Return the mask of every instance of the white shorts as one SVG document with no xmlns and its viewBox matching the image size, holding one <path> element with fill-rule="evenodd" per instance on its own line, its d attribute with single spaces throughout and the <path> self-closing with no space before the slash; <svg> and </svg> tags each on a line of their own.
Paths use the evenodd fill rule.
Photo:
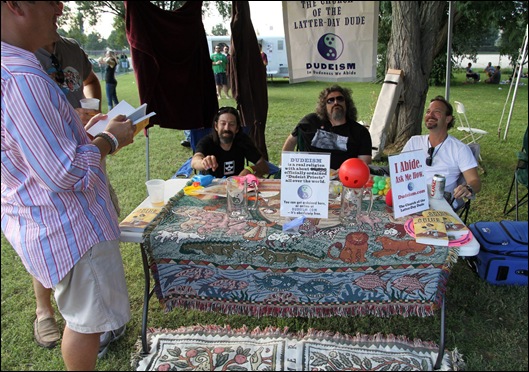
<svg viewBox="0 0 529 372">
<path fill-rule="evenodd" d="M 67 327 L 79 333 L 98 333 L 118 329 L 127 323 L 131 318 L 130 306 L 123 265 L 119 247 L 119 241 L 106 241 L 93 246 L 58 284 L 55 288 L 54 296 L 59 310 L 66 322 Z"/>
</svg>

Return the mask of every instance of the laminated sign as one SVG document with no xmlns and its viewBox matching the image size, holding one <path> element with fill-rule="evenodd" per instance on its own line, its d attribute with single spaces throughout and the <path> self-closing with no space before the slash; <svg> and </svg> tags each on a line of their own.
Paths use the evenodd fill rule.
<svg viewBox="0 0 529 372">
<path fill-rule="evenodd" d="M 284 151 L 282 155 L 281 198 L 280 215 L 293 217 L 324 218 L 328 218 L 328 202 L 330 167 L 330 153 L 288 152 Z"/>
<path fill-rule="evenodd" d="M 401 154 L 389 156 L 388 161 L 390 169 L 391 186 L 394 212 L 394 217 L 397 218 L 419 212 L 429 209 L 429 199 L 425 175 L 423 170 L 425 166 L 423 160 L 422 150 L 415 150 L 399 153 Z"/>
</svg>

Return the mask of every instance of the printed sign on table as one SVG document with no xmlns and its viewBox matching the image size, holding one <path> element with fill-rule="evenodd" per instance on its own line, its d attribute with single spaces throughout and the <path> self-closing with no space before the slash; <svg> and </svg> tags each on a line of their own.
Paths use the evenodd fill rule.
<svg viewBox="0 0 529 372">
<path fill-rule="evenodd" d="M 326 153 L 288 152 L 282 152 L 281 191 L 281 198 L 280 215 L 294 217 L 304 216 L 310 218 L 328 218 L 328 212 L 329 177 L 330 167 L 330 154 Z"/>
<path fill-rule="evenodd" d="M 429 199 L 427 189 L 426 178 L 423 171 L 425 165 L 422 160 L 424 157 L 421 150 L 402 152 L 401 154 L 389 156 L 388 160 L 389 162 L 392 194 L 394 213 L 394 217 L 397 218 L 415 213 L 420 212 L 429 208 Z"/>
</svg>

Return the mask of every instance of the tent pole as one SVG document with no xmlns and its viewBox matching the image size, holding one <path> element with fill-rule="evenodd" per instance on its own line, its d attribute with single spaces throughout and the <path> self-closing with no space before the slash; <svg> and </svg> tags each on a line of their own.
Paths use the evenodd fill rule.
<svg viewBox="0 0 529 372">
<path fill-rule="evenodd" d="M 526 25 L 526 32 L 524 38 L 525 42 L 523 46 L 523 51 L 518 59 L 522 61 L 518 65 L 518 69 L 513 70 L 515 73 L 518 72 L 516 79 L 516 85 L 514 89 L 513 99 L 512 100 L 509 115 L 508 117 L 503 140 L 506 140 L 507 135 L 511 119 L 517 92 L 519 83 L 523 70 L 523 61 L 527 52 L 528 34 L 528 25 Z"/>
<path fill-rule="evenodd" d="M 449 1 L 449 12 L 448 25 L 447 48 L 447 54 L 445 84 L 445 99 L 449 102 L 450 94 L 450 87 L 451 67 L 452 45 L 453 20 L 454 12 L 455 12 L 454 1 Z"/>
<path fill-rule="evenodd" d="M 499 140 L 501 137 L 501 127 L 506 108 L 510 98 L 512 89 L 514 84 L 514 79 L 513 79 L 510 84 L 509 90 L 508 93 L 504 106 L 500 120 L 497 132 L 498 138 Z M 518 65 L 518 63 L 515 67 L 515 72 Z"/>
<path fill-rule="evenodd" d="M 146 128 L 144 133 L 146 138 L 146 181 L 150 180 L 150 174 L 149 155 L 149 136 L 148 132 L 149 130 L 150 129 Z"/>
</svg>

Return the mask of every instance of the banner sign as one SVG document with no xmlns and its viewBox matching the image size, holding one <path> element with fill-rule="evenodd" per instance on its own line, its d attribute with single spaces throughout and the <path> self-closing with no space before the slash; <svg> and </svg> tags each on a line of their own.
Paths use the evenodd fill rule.
<svg viewBox="0 0 529 372">
<path fill-rule="evenodd" d="M 373 81 L 376 77 L 376 60 L 378 29 L 379 1 L 283 1 L 283 17 L 287 48 L 290 83 L 294 83 L 306 81 L 321 81 L 340 82 L 345 81 L 364 82 Z"/>
</svg>

